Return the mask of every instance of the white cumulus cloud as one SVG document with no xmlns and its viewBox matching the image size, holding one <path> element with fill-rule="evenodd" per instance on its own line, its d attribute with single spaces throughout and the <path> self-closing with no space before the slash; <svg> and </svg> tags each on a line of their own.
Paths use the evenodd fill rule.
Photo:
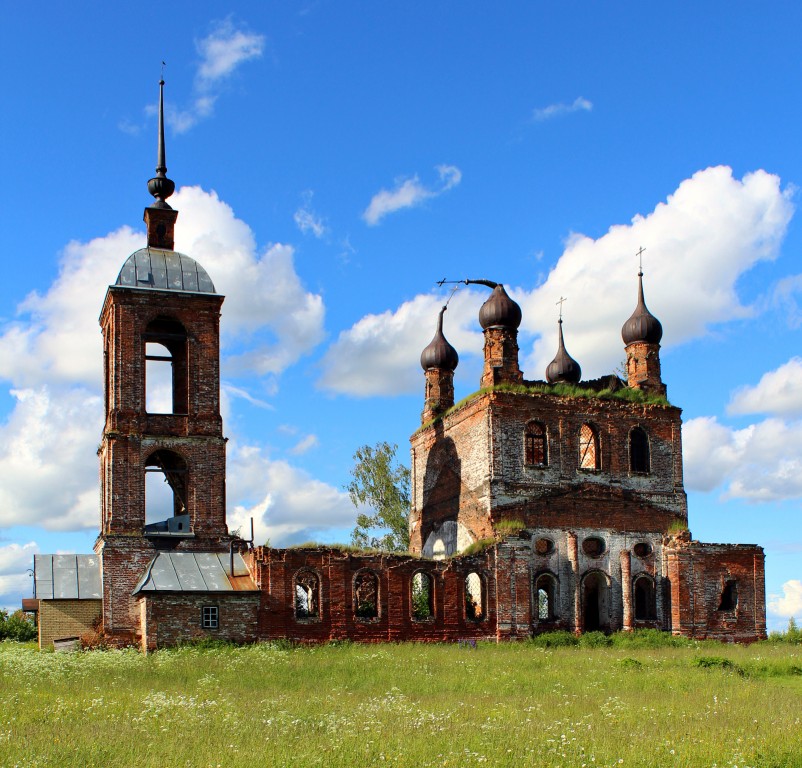
<svg viewBox="0 0 802 768">
<path fill-rule="evenodd" d="M 584 111 L 591 112 L 594 105 L 590 101 L 582 97 L 578 97 L 571 103 L 556 103 L 540 108 L 533 109 L 532 118 L 535 122 L 541 122 L 564 115 L 576 112 Z"/>
<path fill-rule="evenodd" d="M 781 617 L 791 618 L 789 617 L 802 618 L 802 580 L 797 579 L 793 579 L 786 582 L 782 585 L 783 595 L 773 594 L 769 596 L 768 604 L 768 608 L 771 613 Z"/>
<path fill-rule="evenodd" d="M 402 209 L 416 206 L 427 200 L 438 196 L 451 189 L 460 183 L 462 176 L 461 172 L 456 166 L 448 165 L 440 165 L 436 167 L 440 183 L 437 187 L 427 187 L 421 183 L 417 175 L 410 179 L 401 179 L 397 181 L 395 187 L 390 190 L 383 189 L 374 195 L 362 216 L 368 225 L 372 226 L 376 225 L 387 215 Z"/>
<path fill-rule="evenodd" d="M 690 420 L 683 425 L 683 454 L 685 470 L 685 485 L 689 490 L 710 491 L 722 487 L 724 498 L 737 498 L 757 502 L 802 498 L 802 421 L 787 422 L 773 417 L 742 429 L 734 429 L 721 424 L 714 417 L 703 417 Z"/>
<path fill-rule="evenodd" d="M 775 370 L 764 373 L 757 385 L 742 387 L 734 393 L 728 406 L 728 413 L 739 415 L 746 414 L 766 413 L 781 416 L 794 416 L 802 413 L 802 358 L 795 357 Z"/>
<path fill-rule="evenodd" d="M 306 472 L 282 460 L 272 460 L 259 446 L 243 446 L 230 450 L 228 462 L 228 522 L 231 529 L 239 528 L 244 536 L 250 533 L 250 518 L 254 519 L 255 540 L 257 544 L 263 544 L 269 539 L 272 546 L 284 546 L 305 541 L 319 539 L 333 529 L 351 529 L 355 524 L 356 511 L 346 493 L 313 477 Z"/>
<path fill-rule="evenodd" d="M 0 546 L 0 608 L 5 608 L 11 611 L 19 609 L 21 596 L 30 596 L 32 592 L 32 581 L 29 571 L 32 567 L 33 555 L 39 553 L 39 547 L 34 541 L 23 545 L 15 543 Z"/>
<path fill-rule="evenodd" d="M 616 225 L 596 240 L 576 233 L 569 238 L 562 256 L 541 285 L 507 289 L 522 306 L 523 318 L 520 334 L 521 364 L 527 379 L 541 379 L 557 348 L 557 300 L 564 295 L 568 300 L 564 306 L 566 347 L 582 367 L 585 380 L 613 372 L 625 358 L 620 329 L 637 303 L 636 251 L 644 245 L 646 303 L 664 325 L 663 347 L 675 345 L 706 334 L 710 326 L 751 315 L 755 310 L 741 302 L 737 290 L 738 279 L 759 261 L 775 259 L 793 211 L 789 193 L 781 190 L 779 178 L 760 170 L 736 180 L 728 167 L 716 167 L 697 172 L 651 212 L 635 216 L 629 224 Z M 440 300 L 428 294 L 418 296 L 394 310 L 365 316 L 341 334 L 323 358 L 322 387 L 359 396 L 416 392 L 421 383 L 408 361 L 415 359 L 429 339 Z M 475 314 L 487 294 L 466 290 L 458 294 L 446 317 L 446 335 L 463 358 L 481 355 L 482 345 Z M 503 282 L 503 273 L 489 276 Z"/>
<path fill-rule="evenodd" d="M 340 333 L 338 338 L 327 351 L 322 363 L 324 372 L 318 384 L 330 391 L 362 397 L 423 391 L 423 372 L 415 362 L 434 335 L 439 311 L 444 302 L 444 297 L 426 294 L 404 303 L 395 311 L 367 315 L 349 329 Z M 464 290 L 455 294 L 444 317 L 444 335 L 459 352 L 464 349 L 481 348 L 481 335 L 472 328 L 480 306 L 487 294 Z"/>
</svg>

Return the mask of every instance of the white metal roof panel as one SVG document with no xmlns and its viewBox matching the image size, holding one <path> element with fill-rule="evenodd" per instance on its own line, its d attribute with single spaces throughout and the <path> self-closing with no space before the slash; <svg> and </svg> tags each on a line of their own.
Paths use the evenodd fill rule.
<svg viewBox="0 0 802 768">
<path fill-rule="evenodd" d="M 134 594 L 142 592 L 223 592 L 234 591 L 228 576 L 230 561 L 228 553 L 188 552 L 159 552 L 151 562 L 134 590 Z M 234 553 L 234 576 L 248 576 L 248 569 L 240 553 Z"/>
<path fill-rule="evenodd" d="M 102 599 L 100 560 L 96 555 L 72 555 L 34 555 L 35 594 L 38 599 Z"/>
</svg>

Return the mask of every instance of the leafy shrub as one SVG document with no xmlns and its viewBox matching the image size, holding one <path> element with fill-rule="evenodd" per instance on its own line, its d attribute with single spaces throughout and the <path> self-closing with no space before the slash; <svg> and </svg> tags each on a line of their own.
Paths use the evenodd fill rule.
<svg viewBox="0 0 802 768">
<path fill-rule="evenodd" d="M 694 641 L 688 638 L 672 635 L 670 632 L 649 628 L 647 629 L 638 629 L 631 632 L 619 632 L 611 636 L 612 643 L 615 647 L 628 648 L 663 648 L 688 647 L 693 645 Z"/>
<path fill-rule="evenodd" d="M 787 631 L 783 632 L 771 632 L 768 639 L 770 642 L 777 643 L 802 644 L 802 631 L 797 625 L 795 620 L 792 616 L 789 620 Z"/>
<path fill-rule="evenodd" d="M 545 632 L 533 637 L 529 642 L 537 647 L 551 648 L 558 647 L 566 647 L 577 646 L 579 642 L 578 638 L 570 632 L 562 630 L 557 631 Z"/>
<path fill-rule="evenodd" d="M 695 666 L 707 669 L 714 669 L 716 668 L 729 671 L 733 671 L 742 676 L 745 674 L 743 669 L 729 659 L 719 656 L 702 656 L 696 658 L 693 662 Z"/>
<path fill-rule="evenodd" d="M 28 642 L 36 639 L 37 635 L 37 631 L 36 626 L 31 616 L 19 610 L 9 615 L 7 611 L 0 609 L 0 640 L 6 639 L 21 642 Z"/>
<path fill-rule="evenodd" d="M 584 634 L 580 636 L 579 641 L 580 646 L 593 648 L 598 647 L 607 647 L 613 645 L 613 638 L 599 631 L 592 631 Z"/>
</svg>

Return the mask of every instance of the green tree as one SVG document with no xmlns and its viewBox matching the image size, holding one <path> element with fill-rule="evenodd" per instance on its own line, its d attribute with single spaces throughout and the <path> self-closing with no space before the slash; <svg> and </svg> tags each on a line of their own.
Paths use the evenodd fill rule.
<svg viewBox="0 0 802 768">
<path fill-rule="evenodd" d="M 346 487 L 352 502 L 357 509 L 369 508 L 373 514 L 359 513 L 351 538 L 353 544 L 360 547 L 368 547 L 395 552 L 409 549 L 410 470 L 396 459 L 397 445 L 380 442 L 373 447 L 363 444 L 353 455 L 355 463 L 351 471 L 352 480 Z"/>
<path fill-rule="evenodd" d="M 31 616 L 19 610 L 9 615 L 7 611 L 0 609 L 0 640 L 7 639 L 23 642 L 29 641 L 35 639 L 37 635 L 36 626 Z"/>
</svg>

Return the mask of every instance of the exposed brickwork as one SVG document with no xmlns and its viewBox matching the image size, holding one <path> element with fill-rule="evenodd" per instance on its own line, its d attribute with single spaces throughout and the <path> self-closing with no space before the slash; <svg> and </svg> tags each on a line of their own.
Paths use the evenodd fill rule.
<svg viewBox="0 0 802 768">
<path fill-rule="evenodd" d="M 54 640 L 70 638 L 79 638 L 91 630 L 93 625 L 100 616 L 102 611 L 102 604 L 100 600 L 79 600 L 40 600 L 38 621 L 39 633 L 39 648 L 52 648 Z"/>
<path fill-rule="evenodd" d="M 660 345 L 641 341 L 632 343 L 626 346 L 626 364 L 628 385 L 633 388 L 664 395 L 666 394 L 666 387 L 661 378 L 661 369 L 659 353 Z"/>
<path fill-rule="evenodd" d="M 518 356 L 517 330 L 511 328 L 491 327 L 484 330 L 484 364 L 480 387 L 490 387 L 505 383 L 510 384 L 520 384 L 523 380 L 523 375 L 519 367 Z"/>
<path fill-rule="evenodd" d="M 441 368 L 430 368 L 425 371 L 425 398 L 421 421 L 423 425 L 439 416 L 454 405 L 454 388 L 453 383 L 454 371 Z"/>
<path fill-rule="evenodd" d="M 257 593 L 217 593 L 213 594 L 171 593 L 160 594 L 156 593 L 140 597 L 138 601 L 138 608 L 141 627 L 140 645 L 145 652 L 182 643 L 210 638 L 239 643 L 255 642 L 259 637 L 258 627 L 261 595 Z M 202 609 L 206 606 L 217 607 L 219 623 L 217 628 L 203 628 L 202 623 Z"/>
</svg>

